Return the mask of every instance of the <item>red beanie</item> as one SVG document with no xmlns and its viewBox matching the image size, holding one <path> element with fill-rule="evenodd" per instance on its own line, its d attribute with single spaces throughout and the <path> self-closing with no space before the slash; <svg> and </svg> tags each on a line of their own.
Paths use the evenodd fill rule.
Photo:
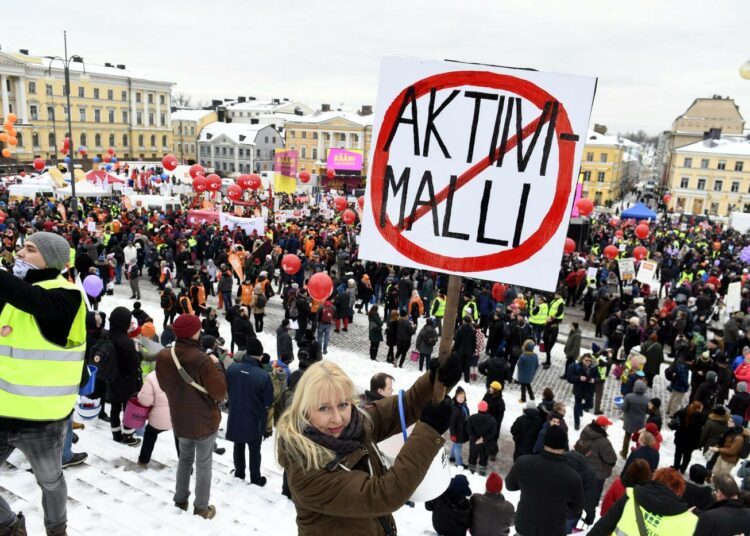
<svg viewBox="0 0 750 536">
<path fill-rule="evenodd" d="M 483 400 L 478 403 L 478 411 L 483 413 L 488 411 L 488 405 L 486 401 Z"/>
<path fill-rule="evenodd" d="M 503 488 L 503 481 L 500 475 L 495 472 L 491 472 L 486 481 L 486 491 L 490 493 L 497 494 L 501 493 Z"/>
<path fill-rule="evenodd" d="M 173 325 L 173 329 L 175 336 L 179 339 L 188 339 L 201 330 L 201 322 L 198 316 L 189 314 L 181 314 L 175 321 Z"/>
</svg>

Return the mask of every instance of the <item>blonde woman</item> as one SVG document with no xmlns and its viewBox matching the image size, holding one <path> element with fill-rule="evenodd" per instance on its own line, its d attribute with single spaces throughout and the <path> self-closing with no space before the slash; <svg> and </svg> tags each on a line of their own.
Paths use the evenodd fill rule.
<svg viewBox="0 0 750 536">
<path fill-rule="evenodd" d="M 378 442 L 401 432 L 397 396 L 392 396 L 378 401 L 366 410 L 359 409 L 353 383 L 341 368 L 326 360 L 311 365 L 297 384 L 291 404 L 282 416 L 277 428 L 277 451 L 279 462 L 285 469 L 292 498 L 296 507 L 299 536 L 346 534 L 382 536 L 397 533 L 391 513 L 402 507 L 423 479 L 431 463 L 444 444 L 443 434 L 447 431 L 452 413 L 450 398 L 438 404 L 431 402 L 436 367 L 419 378 L 404 396 L 405 415 L 407 426 L 419 421 L 390 469 L 377 448 Z M 460 379 L 461 369 L 455 354 L 437 372 L 438 379 L 450 390 Z"/>
</svg>

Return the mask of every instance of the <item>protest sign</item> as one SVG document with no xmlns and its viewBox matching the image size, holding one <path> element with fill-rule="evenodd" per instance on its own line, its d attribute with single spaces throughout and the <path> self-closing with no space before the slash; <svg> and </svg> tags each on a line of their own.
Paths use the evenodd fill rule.
<svg viewBox="0 0 750 536">
<path fill-rule="evenodd" d="M 577 177 L 577 172 L 586 135 L 596 80 L 592 78 L 450 62 L 434 62 L 390 57 L 382 62 L 373 133 L 373 142 L 365 205 L 360 258 L 393 264 L 512 283 L 547 290 L 555 290 Z"/>
<path fill-rule="evenodd" d="M 275 223 L 284 223 L 289 220 L 294 219 L 299 219 L 310 216 L 310 209 L 285 209 L 283 210 L 278 210 L 274 212 L 274 219 Z"/>
<path fill-rule="evenodd" d="M 292 150 L 276 149 L 274 157 L 274 191 L 282 193 L 294 193 L 296 190 L 296 182 L 298 159 L 296 150 Z"/>
<path fill-rule="evenodd" d="M 726 309 L 727 313 L 732 313 L 740 310 L 741 300 L 741 282 L 737 281 L 729 284 L 727 288 L 727 293 L 725 301 Z"/>
<path fill-rule="evenodd" d="M 644 284 L 652 284 L 656 279 L 656 270 L 659 263 L 649 260 L 643 260 L 640 264 L 637 275 L 636 279 L 640 282 Z"/>
<path fill-rule="evenodd" d="M 187 221 L 190 225 L 198 225 L 207 224 L 209 225 L 218 224 L 220 220 L 218 212 L 207 210 L 188 210 Z"/>
<path fill-rule="evenodd" d="M 230 230 L 240 227 L 250 236 L 255 232 L 261 237 L 264 233 L 265 229 L 264 222 L 265 220 L 261 217 L 249 218 L 236 216 L 229 213 L 223 212 L 219 214 L 221 228 L 228 226 Z"/>
<path fill-rule="evenodd" d="M 620 280 L 623 282 L 629 282 L 635 279 L 635 271 L 634 258 L 626 258 L 617 260 L 620 276 Z"/>
</svg>

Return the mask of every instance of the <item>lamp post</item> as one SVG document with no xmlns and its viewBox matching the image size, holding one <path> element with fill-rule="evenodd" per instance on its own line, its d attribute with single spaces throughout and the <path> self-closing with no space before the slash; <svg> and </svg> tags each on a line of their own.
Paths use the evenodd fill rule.
<svg viewBox="0 0 750 536">
<path fill-rule="evenodd" d="M 67 107 L 67 112 L 68 134 L 70 139 L 69 152 L 69 168 L 71 179 L 71 205 L 72 217 L 78 221 L 77 199 L 76 195 L 74 169 L 75 153 L 75 143 L 73 142 L 72 119 L 72 110 L 70 100 L 71 89 L 70 74 L 70 62 L 81 63 L 83 68 L 83 73 L 79 78 L 82 82 L 88 79 L 83 58 L 78 55 L 74 55 L 68 56 L 67 43 L 67 32 L 64 30 L 64 57 L 56 56 L 44 56 L 51 61 L 48 70 L 51 75 L 51 66 L 53 61 L 58 60 L 62 62 L 64 67 L 65 88 Z M 55 142 L 57 145 L 57 138 L 55 134 Z"/>
</svg>

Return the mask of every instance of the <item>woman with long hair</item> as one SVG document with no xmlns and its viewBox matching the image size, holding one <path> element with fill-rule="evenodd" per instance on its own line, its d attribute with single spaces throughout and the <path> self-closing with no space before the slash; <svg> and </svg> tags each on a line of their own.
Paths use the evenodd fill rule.
<svg viewBox="0 0 750 536">
<path fill-rule="evenodd" d="M 449 390 L 458 382 L 462 371 L 455 355 L 434 373 L 423 374 L 404 395 L 404 410 L 407 427 L 419 421 L 389 469 L 376 444 L 401 431 L 397 396 L 393 396 L 377 401 L 367 410 L 359 409 L 353 382 L 340 367 L 331 362 L 321 361 L 309 367 L 297 385 L 290 406 L 281 417 L 277 430 L 277 452 L 279 463 L 286 470 L 289 488 L 297 511 L 298 534 L 302 536 L 337 534 L 344 530 L 350 534 L 378 536 L 397 533 L 391 513 L 401 508 L 417 488 L 444 442 L 443 435 L 448 429 L 452 414 L 450 398 L 437 403 L 431 401 L 435 376 Z"/>
<path fill-rule="evenodd" d="M 387 363 L 393 363 L 395 356 L 395 348 L 397 344 L 398 321 L 399 317 L 398 310 L 392 310 L 389 317 L 386 328 L 386 344 L 388 348 L 387 359 Z"/>
<path fill-rule="evenodd" d="M 674 439 L 675 447 L 674 462 L 672 467 L 679 470 L 684 473 L 689 466 L 693 451 L 699 448 L 701 432 L 705 421 L 705 415 L 702 413 L 703 409 L 703 404 L 699 401 L 693 401 L 690 405 L 675 413 L 668 426 L 676 431 Z"/>
<path fill-rule="evenodd" d="M 369 322 L 368 325 L 368 336 L 370 343 L 370 359 L 374 361 L 377 360 L 377 356 L 380 344 L 383 340 L 382 326 L 383 322 L 379 314 L 379 309 L 377 304 L 373 304 L 370 308 L 369 312 L 367 313 Z"/>
</svg>

